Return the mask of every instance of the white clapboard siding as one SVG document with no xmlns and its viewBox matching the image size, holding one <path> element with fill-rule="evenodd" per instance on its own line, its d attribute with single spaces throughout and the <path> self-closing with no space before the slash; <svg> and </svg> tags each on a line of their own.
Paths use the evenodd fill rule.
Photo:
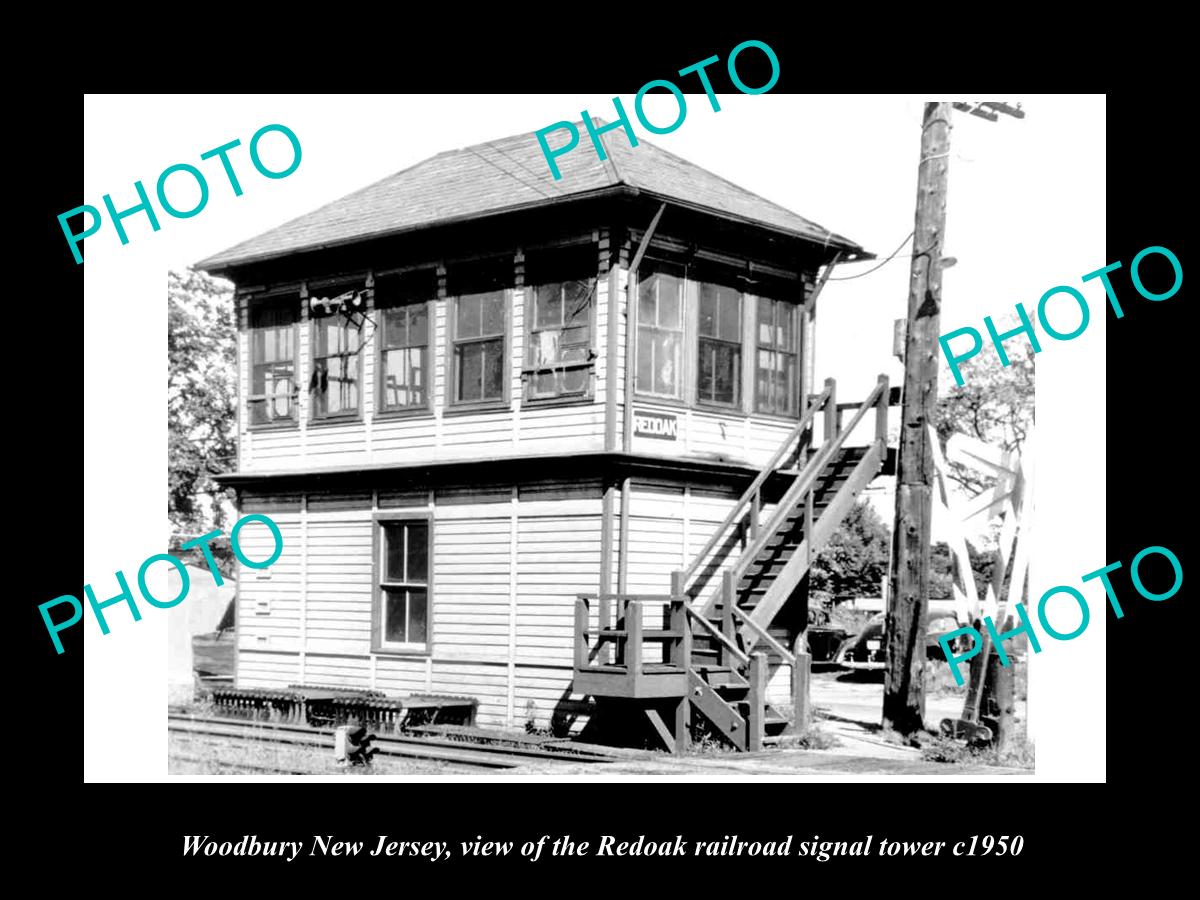
<svg viewBox="0 0 1200 900">
<path fill-rule="evenodd" d="M 307 547 L 306 646 L 310 653 L 354 651 L 366 657 L 370 650 L 373 572 L 372 561 L 372 526 L 370 509 L 341 509 L 353 500 L 328 496 L 310 498 L 307 528 Z M 306 664 L 306 678 L 311 681 L 310 667 Z"/>
<path fill-rule="evenodd" d="M 521 726 L 531 720 L 536 728 L 552 728 L 562 721 L 564 725 L 570 723 L 570 732 L 578 732 L 587 721 L 587 715 L 581 711 L 587 708 L 584 696 L 571 691 L 573 670 L 566 666 L 553 667 L 549 666 L 522 665 L 517 667 L 515 675 L 514 712 L 514 725 Z"/>
<path fill-rule="evenodd" d="M 567 665 L 573 661 L 573 625 L 576 594 L 596 591 L 598 587 L 601 536 L 599 515 L 561 516 L 530 516 L 522 503 L 518 526 L 517 561 L 516 662 L 521 663 L 541 663 L 552 662 Z"/>
<path fill-rule="evenodd" d="M 404 657 L 381 655 L 376 659 L 376 689 L 391 694 L 424 692 L 427 688 L 427 679 L 428 663 L 426 657 Z"/>
<path fill-rule="evenodd" d="M 433 688 L 434 693 L 475 697 L 478 701 L 477 722 L 483 725 L 502 726 L 507 722 L 508 706 L 508 663 L 486 664 L 447 660 L 435 656 L 432 664 Z"/>
<path fill-rule="evenodd" d="M 307 655 L 305 663 L 305 683 L 312 685 L 320 685 L 350 687 L 369 689 L 371 680 L 370 669 L 370 659 L 364 656 L 315 653 L 310 651 Z"/>
<path fill-rule="evenodd" d="M 242 515 L 256 513 L 268 515 L 278 528 L 282 538 L 282 548 L 278 559 L 269 568 L 261 569 L 239 564 L 237 624 L 238 646 L 258 650 L 298 650 L 300 635 L 300 576 L 302 561 L 302 544 L 299 496 L 247 495 Z M 267 526 L 260 522 L 248 522 L 239 529 L 238 544 L 244 556 L 253 561 L 266 561 L 276 551 L 276 541 Z"/>
<path fill-rule="evenodd" d="M 510 503 L 472 504 L 436 506 L 434 529 L 434 590 L 432 607 L 434 654 L 439 659 L 486 660 L 507 663 L 511 570 Z"/>
<path fill-rule="evenodd" d="M 239 687 L 252 688 L 285 688 L 289 685 L 297 683 L 299 679 L 299 656 L 293 652 L 287 654 L 240 649 L 237 664 L 237 683 Z"/>
<path fill-rule="evenodd" d="M 548 454 L 587 451 L 600 451 L 604 449 L 604 407 L 600 401 L 585 405 L 541 408 L 534 406 L 527 406 L 521 410 L 519 436 L 521 453 Z"/>
</svg>

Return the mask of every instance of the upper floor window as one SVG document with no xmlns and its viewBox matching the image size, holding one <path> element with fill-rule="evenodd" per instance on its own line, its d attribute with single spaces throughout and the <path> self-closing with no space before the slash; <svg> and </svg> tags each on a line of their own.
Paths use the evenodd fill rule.
<svg viewBox="0 0 1200 900">
<path fill-rule="evenodd" d="M 379 408 L 382 413 L 428 408 L 430 401 L 431 356 L 430 351 L 430 306 L 437 294 L 437 280 L 433 268 L 394 276 L 382 276 L 377 279 L 375 292 L 379 333 L 380 355 L 377 368 L 380 389 Z"/>
<path fill-rule="evenodd" d="M 684 280 L 681 274 L 664 266 L 639 279 L 638 297 L 636 391 L 643 394 L 682 400 L 682 371 L 684 336 Z"/>
<path fill-rule="evenodd" d="M 449 304 L 450 339 L 449 394 L 452 404 L 499 403 L 507 399 L 506 373 L 507 343 L 507 287 L 511 286 L 513 265 L 509 257 L 503 261 L 497 260 L 456 267 L 448 275 L 448 291 L 454 294 Z"/>
<path fill-rule="evenodd" d="M 299 300 L 295 295 L 285 299 L 262 301 L 252 304 L 249 311 L 250 351 L 250 388 L 247 398 L 251 425 L 295 422 L 297 393 L 295 364 L 297 340 L 296 324 L 298 320 Z"/>
<path fill-rule="evenodd" d="M 720 285 L 701 282 L 699 288 L 697 400 L 702 403 L 736 407 L 741 407 L 741 378 L 743 333 L 742 322 L 742 295 L 735 289 Z"/>
<path fill-rule="evenodd" d="M 592 343 L 593 315 L 598 257 L 594 246 L 588 245 L 578 249 L 553 251 L 541 254 L 531 254 L 526 264 L 526 282 L 530 299 L 527 311 L 526 398 L 532 400 L 566 397 L 581 397 L 591 394 L 591 377 L 595 355 Z"/>
<path fill-rule="evenodd" d="M 794 304 L 760 296 L 757 306 L 756 342 L 757 346 L 755 407 L 758 412 L 790 416 L 799 415 L 797 330 L 796 321 L 798 308 Z"/>
<path fill-rule="evenodd" d="M 361 377 L 359 352 L 360 346 L 361 323 L 336 310 L 327 315 L 315 317 L 313 321 L 312 352 L 313 365 L 309 383 L 311 402 L 311 416 L 315 419 L 354 415 L 359 412 Z"/>
</svg>

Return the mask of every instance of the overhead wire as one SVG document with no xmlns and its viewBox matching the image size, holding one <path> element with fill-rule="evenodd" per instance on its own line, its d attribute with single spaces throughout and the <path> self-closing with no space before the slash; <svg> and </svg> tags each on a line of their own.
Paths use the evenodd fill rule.
<svg viewBox="0 0 1200 900">
<path fill-rule="evenodd" d="M 898 256 L 900 250 L 901 250 L 915 234 L 915 229 L 907 235 L 889 256 L 877 265 L 866 271 L 855 275 L 838 278 L 830 277 L 828 281 L 842 281 L 851 280 L 863 277 L 877 271 Z"/>
</svg>

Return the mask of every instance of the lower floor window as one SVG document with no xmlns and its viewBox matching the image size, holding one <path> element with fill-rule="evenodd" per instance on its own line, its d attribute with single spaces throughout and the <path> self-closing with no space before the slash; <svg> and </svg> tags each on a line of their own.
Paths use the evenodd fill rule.
<svg viewBox="0 0 1200 900">
<path fill-rule="evenodd" d="M 428 642 L 429 604 L 429 521 L 425 519 L 387 519 L 379 522 L 380 532 L 378 570 L 378 643 L 384 649 L 425 649 Z"/>
</svg>

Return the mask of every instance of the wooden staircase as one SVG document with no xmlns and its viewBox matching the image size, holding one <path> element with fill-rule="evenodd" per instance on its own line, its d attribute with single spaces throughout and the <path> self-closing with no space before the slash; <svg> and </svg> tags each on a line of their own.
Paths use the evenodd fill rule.
<svg viewBox="0 0 1200 900">
<path fill-rule="evenodd" d="M 742 751 L 760 750 L 786 732 L 803 732 L 807 727 L 809 661 L 804 634 L 807 624 L 805 575 L 864 487 L 882 470 L 886 457 L 887 409 L 891 398 L 886 377 L 882 377 L 844 429 L 831 378 L 797 424 L 687 569 L 673 573 L 669 596 L 579 595 L 576 608 L 576 691 L 596 697 L 606 710 L 638 708 L 667 747 L 681 753 L 688 741 L 690 714 L 697 711 L 725 741 Z M 792 668 L 792 714 L 787 716 L 766 702 L 766 687 L 772 672 L 784 664 Z M 876 410 L 874 441 L 865 446 L 845 447 L 847 438 L 871 408 Z M 811 422 L 819 410 L 825 414 L 824 444 L 810 448 Z M 655 607 L 661 607 L 661 627 L 646 628 Z M 661 658 L 651 661 L 646 647 L 661 644 Z"/>
</svg>

